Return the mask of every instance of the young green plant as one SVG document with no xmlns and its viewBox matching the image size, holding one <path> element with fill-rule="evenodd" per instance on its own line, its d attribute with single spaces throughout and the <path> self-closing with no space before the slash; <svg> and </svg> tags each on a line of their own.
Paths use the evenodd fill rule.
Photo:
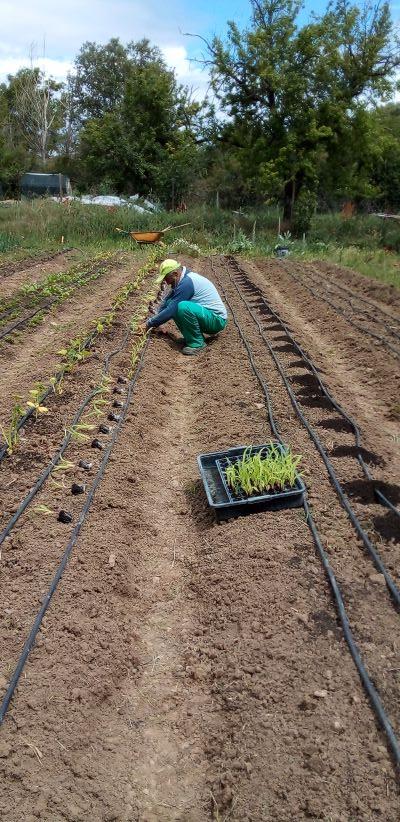
<svg viewBox="0 0 400 822">
<path fill-rule="evenodd" d="M 229 462 L 225 470 L 226 479 L 229 485 L 236 494 L 243 493 L 249 496 L 269 492 L 274 493 L 286 490 L 294 487 L 298 473 L 297 469 L 302 458 L 299 454 L 294 456 L 289 448 L 282 450 L 275 444 L 271 442 L 266 449 L 253 455 L 250 448 L 246 449 L 240 459 L 235 462 Z"/>
</svg>

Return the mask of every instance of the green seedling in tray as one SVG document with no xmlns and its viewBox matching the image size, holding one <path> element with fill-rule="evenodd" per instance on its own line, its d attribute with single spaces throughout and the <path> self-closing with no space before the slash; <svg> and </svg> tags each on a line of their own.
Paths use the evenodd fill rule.
<svg viewBox="0 0 400 822">
<path fill-rule="evenodd" d="M 266 451 L 252 455 L 250 448 L 245 450 L 241 458 L 234 462 L 229 462 L 225 469 L 226 481 L 235 494 L 242 493 L 251 496 L 258 494 L 283 492 L 294 487 L 298 473 L 298 467 L 302 458 L 300 455 L 293 455 L 290 449 L 282 451 L 272 442 Z"/>
</svg>

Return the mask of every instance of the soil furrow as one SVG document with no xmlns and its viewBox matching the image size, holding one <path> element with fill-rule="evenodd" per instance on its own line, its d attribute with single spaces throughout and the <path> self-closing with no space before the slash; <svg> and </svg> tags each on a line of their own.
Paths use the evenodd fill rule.
<svg viewBox="0 0 400 822">
<path fill-rule="evenodd" d="M 380 585 L 380 579 L 357 537 L 329 482 L 323 462 L 309 439 L 305 429 L 299 430 L 301 425 L 294 413 L 271 358 L 252 319 L 227 276 L 220 276 L 223 269 L 219 269 L 219 276 L 256 355 L 256 361 L 270 387 L 273 401 L 278 397 L 278 409 L 288 408 L 289 414 L 283 413 L 282 434 L 297 452 L 303 454 L 307 472 L 306 481 L 315 518 L 322 535 L 328 545 L 332 565 L 341 585 L 349 611 L 350 620 L 365 657 L 369 671 L 381 692 L 388 711 L 392 713 L 392 721 L 399 730 L 400 724 L 400 693 L 395 669 L 390 671 L 391 663 L 396 657 L 396 649 L 387 637 L 396 637 L 398 630 L 398 616 L 393 608 L 385 585 Z M 399 545 L 397 541 L 384 543 L 382 537 L 379 541 L 379 551 L 393 576 L 396 572 Z M 371 523 L 366 522 L 366 513 L 351 500 L 352 504 L 364 527 L 370 527 Z M 293 353 L 282 351 L 280 343 L 275 350 L 284 365 Z M 312 422 L 317 421 L 313 404 L 303 410 Z M 282 421 L 282 410 L 275 412 L 279 426 Z M 371 517 L 373 509 L 383 510 L 378 506 L 371 505 Z M 348 470 L 352 469 L 351 460 L 347 458 Z M 294 425 L 288 425 L 289 419 L 293 420 Z M 326 502 L 330 497 L 330 510 Z"/>
<path fill-rule="evenodd" d="M 87 333 L 88 326 L 92 320 L 104 313 L 111 304 L 112 298 L 125 283 L 129 281 L 139 266 L 138 260 L 130 264 L 118 265 L 110 270 L 105 276 L 81 289 L 52 313 L 46 316 L 42 324 L 13 343 L 13 356 L 9 357 L 8 350 L 11 344 L 0 351 L 0 421 L 4 424 L 8 421 L 16 396 L 21 395 L 25 398 L 29 390 L 37 383 L 46 383 L 59 367 L 60 360 L 57 351 L 74 337 Z"/>
<path fill-rule="evenodd" d="M 78 262 L 82 257 L 82 253 L 77 249 L 70 249 L 60 253 L 45 256 L 40 259 L 34 258 L 27 261 L 23 260 L 16 263 L 4 263 L 0 268 L 0 298 L 3 299 L 9 297 L 23 285 L 35 283 L 42 279 L 44 275 L 64 271 L 68 269 L 73 262 Z"/>
<path fill-rule="evenodd" d="M 270 438 L 263 395 L 250 368 L 232 319 L 225 331 L 195 358 L 182 358 L 176 336 L 153 336 L 130 412 L 83 532 L 49 612 L 10 712 L 0 732 L 0 802 L 7 822 L 80 822 L 87 819 L 103 822 L 202 822 L 206 819 L 304 821 L 308 819 L 351 820 L 380 818 L 398 822 L 399 796 L 390 759 L 338 627 L 330 593 L 301 510 L 260 513 L 218 524 L 208 507 L 196 466 L 197 454 L 245 443 L 263 443 Z M 274 407 L 285 438 L 304 456 L 311 499 L 322 533 L 348 586 L 345 594 L 364 595 L 373 624 L 385 622 L 387 635 L 393 632 L 382 591 L 382 616 L 377 614 L 371 589 L 353 559 L 359 548 L 349 536 L 348 525 L 260 341 L 233 292 L 221 261 L 216 270 L 233 300 L 272 390 Z M 0 596 L 8 634 L 21 644 L 33 595 L 32 568 L 40 567 L 36 580 L 44 590 L 52 565 L 66 538 L 65 525 L 41 519 L 18 530 L 19 541 L 5 548 L 2 561 L 13 568 L 13 583 Z M 128 356 L 120 354 L 112 374 L 127 371 Z M 60 498 L 49 488 L 40 500 L 50 506 Z M 385 655 L 385 666 L 397 668 L 394 649 Z M 383 667 L 378 643 L 368 658 Z M 213 277 L 209 261 L 201 262 L 200 272 Z M 77 447 L 76 456 L 87 457 L 86 446 Z M 367 610 L 359 613 L 359 635 Z M 2 663 L 0 673 L 6 680 L 9 673 Z"/>
</svg>

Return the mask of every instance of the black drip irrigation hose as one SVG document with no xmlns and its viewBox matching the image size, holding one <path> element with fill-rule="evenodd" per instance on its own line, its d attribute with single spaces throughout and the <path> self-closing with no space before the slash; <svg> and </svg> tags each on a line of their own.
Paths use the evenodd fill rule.
<svg viewBox="0 0 400 822">
<path fill-rule="evenodd" d="M 350 291 L 350 295 L 338 284 L 324 278 L 323 280 L 324 290 L 329 293 L 333 290 L 333 296 L 343 301 L 349 305 L 354 314 L 357 312 L 373 322 L 381 325 L 388 334 L 400 340 L 400 334 L 393 328 L 387 324 L 386 320 L 378 317 L 380 310 L 377 306 L 374 313 L 367 309 L 355 304 L 358 298 L 356 294 Z M 315 285 L 321 286 L 321 273 L 311 266 L 306 267 L 303 265 L 300 270 L 303 275 L 308 276 Z M 344 296 L 339 292 L 344 291 Z M 392 322 L 396 322 L 395 317 Z"/>
<path fill-rule="evenodd" d="M 247 275 L 237 262 L 235 258 L 228 258 L 232 264 L 236 266 L 239 274 L 246 283 L 252 286 L 257 297 L 266 309 L 278 322 L 295 349 L 299 354 L 313 374 L 323 394 L 342 417 L 347 421 L 353 432 L 357 451 L 357 458 L 366 479 L 373 484 L 374 493 L 380 503 L 387 507 L 400 518 L 400 512 L 376 485 L 376 481 L 373 477 L 361 453 L 362 446 L 360 429 L 355 421 L 334 398 L 321 379 L 315 366 L 291 333 L 288 327 L 277 312 L 272 308 L 263 295 L 261 290 L 251 282 Z"/>
<path fill-rule="evenodd" d="M 44 302 L 34 311 L 24 317 L 19 319 L 10 326 L 0 332 L 0 340 L 11 333 L 17 328 L 23 326 L 42 311 L 46 311 L 52 307 L 52 306 L 64 301 L 65 297 L 75 293 L 80 288 L 90 284 L 94 279 L 98 279 L 101 275 L 102 269 L 101 271 L 95 263 L 87 273 L 87 277 L 79 284 L 72 282 L 65 290 L 69 293 L 66 295 L 62 293 L 57 295 L 52 299 Z M 13 311 L 18 310 L 18 305 L 14 308 L 12 308 L 0 315 L 0 320 Z M 98 273 L 98 277 L 94 276 Z"/>
<path fill-rule="evenodd" d="M 400 745 L 381 700 L 378 692 L 370 678 L 362 660 L 360 652 L 351 630 L 341 591 L 323 545 L 307 500 L 304 499 L 304 510 L 307 524 L 311 532 L 316 548 L 324 569 L 327 575 L 329 584 L 333 595 L 344 636 L 361 681 L 380 725 L 385 734 L 397 768 L 400 768 Z M 238 321 L 234 310 L 220 281 L 219 285 L 231 313 L 240 338 L 247 351 L 252 369 L 259 382 L 266 399 L 269 422 L 273 435 L 283 444 L 273 413 L 270 393 L 267 385 L 263 379 L 254 361 L 250 346 Z M 210 258 L 212 270 L 216 274 L 212 258 Z"/>
<path fill-rule="evenodd" d="M 128 385 L 126 400 L 120 419 L 115 428 L 110 442 L 105 451 L 97 473 L 91 486 L 80 514 L 51 583 L 42 603 L 41 607 L 35 619 L 28 637 L 25 643 L 9 685 L 0 707 L 0 725 L 2 724 L 23 670 L 40 628 L 44 616 L 50 604 L 52 598 L 65 569 L 73 549 L 78 539 L 81 530 L 91 506 L 96 490 L 103 477 L 108 460 L 127 413 L 130 403 L 133 391 L 142 369 L 145 355 L 149 342 L 149 337 L 144 346 L 134 375 Z"/>
<path fill-rule="evenodd" d="M 16 311 L 16 307 L 12 307 L 2 312 L 4 313 L 0 314 L 0 323 L 8 316 Z"/>
<path fill-rule="evenodd" d="M 400 592 L 383 562 L 377 550 L 362 527 L 337 477 L 333 466 L 319 438 L 303 413 L 288 380 L 271 344 L 264 334 L 258 319 L 241 293 L 236 283 L 228 273 L 229 278 L 252 318 L 256 324 L 260 335 L 267 347 L 284 384 L 295 412 L 314 443 L 326 467 L 329 477 L 343 507 L 346 511 L 355 530 L 371 558 L 377 570 L 384 576 L 386 584 L 397 607 L 400 608 Z"/>
<path fill-rule="evenodd" d="M 377 340 L 391 351 L 396 357 L 400 357 L 400 350 L 396 348 L 382 336 L 354 322 L 345 312 L 345 311 L 327 297 L 325 297 L 318 293 L 310 286 L 304 282 L 281 262 L 281 266 L 288 275 L 296 282 L 310 293 L 317 299 L 328 304 L 338 313 L 342 316 L 345 321 L 353 327 Z"/>
<path fill-rule="evenodd" d="M 375 320 L 377 312 L 397 325 L 400 325 L 400 320 L 373 303 L 373 302 L 354 292 L 346 286 L 340 283 L 324 278 L 324 282 L 328 283 L 339 291 L 343 291 L 347 296 L 347 300 L 353 309 L 352 299 L 357 300 L 373 308 L 375 313 L 370 312 L 356 308 L 360 313 L 364 313 L 368 316 Z M 385 328 L 387 332 L 400 339 L 400 334 L 392 327 L 387 323 L 386 320 L 378 320 Z M 321 278 L 321 272 L 313 266 L 309 264 L 307 266 L 307 273 L 309 273 L 311 277 L 310 270 L 319 276 L 319 281 Z"/>
<path fill-rule="evenodd" d="M 0 534 L 0 547 L 14 526 L 41 488 L 54 469 L 67 448 L 72 438 L 72 432 L 65 435 L 65 437 L 60 447 L 49 464 L 41 474 L 32 488 L 19 505 L 16 511 Z M 104 357 L 103 365 L 103 376 L 108 374 L 111 359 L 124 349 L 131 332 L 130 327 L 128 327 L 119 346 Z M 100 392 L 99 388 L 95 388 L 87 396 L 78 409 L 71 423 L 71 429 L 75 426 L 81 417 L 84 411 L 94 397 Z"/>
<path fill-rule="evenodd" d="M 68 365 L 64 366 L 56 373 L 54 385 L 50 386 L 41 396 L 39 400 L 41 405 L 54 391 L 55 385 L 57 385 L 68 371 Z M 20 418 L 16 426 L 16 431 L 18 432 L 30 418 L 35 414 L 35 408 L 29 408 Z M 86 350 L 90 348 L 92 343 L 99 333 L 95 330 L 90 333 L 83 343 L 82 350 Z M 0 464 L 7 455 L 8 451 L 7 442 L 0 446 Z"/>
<path fill-rule="evenodd" d="M 22 327 L 32 319 L 38 314 L 49 309 L 57 300 L 52 300 L 45 303 L 40 306 L 33 312 L 18 320 L 8 327 L 2 331 L 0 331 L 0 340 L 13 332 L 16 328 Z"/>
<path fill-rule="evenodd" d="M 67 372 L 68 374 L 68 366 L 64 366 L 55 374 L 55 383 L 44 391 L 39 400 L 41 405 L 54 391 L 55 387 L 62 379 Z M 35 413 L 35 408 L 29 408 L 20 418 L 16 426 L 17 433 Z M 86 339 L 83 344 L 83 350 L 89 349 L 93 341 L 97 335 L 97 331 L 93 331 Z M 8 454 L 8 445 L 5 443 L 0 446 L 0 464 Z"/>
<path fill-rule="evenodd" d="M 23 513 L 42 487 L 56 466 L 59 460 L 66 450 L 72 438 L 72 430 L 65 437 L 60 447 L 49 464 L 41 474 L 32 488 L 22 501 L 13 515 L 3 530 L 0 534 L 0 547 L 10 532 Z M 78 423 L 85 410 L 95 396 L 100 393 L 100 389 L 96 388 L 89 393 L 78 409 L 71 423 L 71 430 Z M 129 327 L 119 347 L 111 352 L 105 357 L 103 367 L 103 376 L 108 374 L 110 360 L 124 349 L 130 333 Z"/>
</svg>

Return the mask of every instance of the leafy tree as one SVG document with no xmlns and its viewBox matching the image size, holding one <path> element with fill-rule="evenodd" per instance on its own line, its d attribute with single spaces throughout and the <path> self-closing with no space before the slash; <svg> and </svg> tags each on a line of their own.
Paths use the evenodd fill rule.
<svg viewBox="0 0 400 822">
<path fill-rule="evenodd" d="M 185 91 L 177 85 L 174 73 L 167 68 L 158 49 L 151 47 L 146 40 L 135 44 L 129 44 L 125 50 L 124 81 L 118 88 L 113 101 L 104 94 L 97 98 L 96 107 L 104 105 L 101 115 L 89 118 L 84 122 L 79 139 L 79 156 L 86 173 L 87 185 L 94 185 L 104 177 L 113 181 L 116 191 L 146 194 L 152 191 L 167 200 L 173 177 L 177 190 L 186 188 L 195 170 L 196 144 L 190 125 L 197 112 L 197 107 L 191 103 Z M 80 111 L 88 111 L 88 106 L 84 102 Z"/>
<path fill-rule="evenodd" d="M 302 27 L 297 24 L 301 3 L 296 0 L 251 0 L 252 11 L 251 28 L 242 32 L 234 22 L 229 23 L 227 40 L 216 37 L 208 46 L 214 91 L 224 112 L 229 116 L 228 122 L 222 122 L 220 140 L 239 161 L 249 191 L 283 199 L 285 217 L 291 219 L 298 196 L 309 204 L 314 201 L 323 169 L 340 167 L 342 181 L 351 177 L 358 186 L 360 170 L 367 163 L 357 161 L 358 146 L 353 142 L 359 134 L 366 106 L 388 97 L 392 91 L 395 71 L 400 62 L 398 43 L 394 41 L 388 4 L 365 5 L 362 9 L 344 0 L 334 0 L 325 14 Z"/>
<path fill-rule="evenodd" d="M 0 86 L 0 182 L 2 191 L 7 197 L 17 193 L 19 178 L 22 173 L 26 170 L 28 158 L 28 153 L 25 144 L 22 143 L 15 139 L 15 133 L 10 115 L 8 89 L 5 83 Z"/>
</svg>

